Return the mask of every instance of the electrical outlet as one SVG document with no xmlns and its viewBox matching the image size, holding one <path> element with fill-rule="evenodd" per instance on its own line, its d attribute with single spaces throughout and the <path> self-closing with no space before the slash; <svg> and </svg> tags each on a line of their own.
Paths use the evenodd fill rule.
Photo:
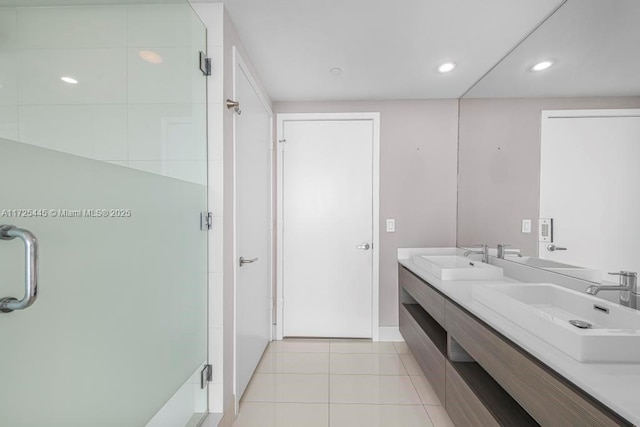
<svg viewBox="0 0 640 427">
<path fill-rule="evenodd" d="M 531 219 L 523 219 L 522 221 L 522 225 L 521 232 L 524 233 L 531 233 L 532 229 L 532 223 Z"/>
<path fill-rule="evenodd" d="M 386 219 L 386 231 L 389 232 L 395 232 L 395 219 Z"/>
</svg>

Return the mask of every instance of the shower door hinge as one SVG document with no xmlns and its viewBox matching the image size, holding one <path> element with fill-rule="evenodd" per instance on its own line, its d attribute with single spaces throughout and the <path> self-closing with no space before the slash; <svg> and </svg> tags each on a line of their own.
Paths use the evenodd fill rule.
<svg viewBox="0 0 640 427">
<path fill-rule="evenodd" d="M 212 212 L 201 212 L 201 218 L 200 222 L 201 230 L 211 230 L 213 226 L 213 219 Z"/>
<path fill-rule="evenodd" d="M 201 372 L 201 389 L 205 389 L 207 387 L 208 383 L 212 382 L 212 365 L 210 364 L 206 364 Z"/>
<path fill-rule="evenodd" d="M 200 51 L 200 69 L 205 76 L 211 76 L 212 74 L 212 63 L 211 58 L 207 57 L 205 53 L 202 51 Z"/>
</svg>

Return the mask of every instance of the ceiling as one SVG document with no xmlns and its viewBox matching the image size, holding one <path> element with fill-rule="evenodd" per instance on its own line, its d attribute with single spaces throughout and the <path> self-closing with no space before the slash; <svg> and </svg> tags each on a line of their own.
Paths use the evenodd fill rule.
<svg viewBox="0 0 640 427">
<path fill-rule="evenodd" d="M 492 97 L 525 97 L 620 96 L 640 95 L 640 58 L 638 44 L 640 40 L 640 0 L 569 0 L 551 17 L 470 91 L 466 96 L 471 98 Z M 555 65 L 544 71 L 536 73 L 530 70 L 532 65 L 542 60 L 553 60 Z"/>
<path fill-rule="evenodd" d="M 427 99 L 460 97 L 565 0 L 396 0 L 392 2 L 379 0 L 225 0 L 225 4 L 240 36 L 273 101 L 303 100 Z M 442 74 L 437 71 L 438 65 L 448 61 L 454 61 L 458 66 L 450 73 Z M 338 76 L 329 72 L 335 66 L 343 70 Z"/>
<path fill-rule="evenodd" d="M 0 0 L 0 7 L 47 7 L 70 6 L 90 6 L 113 5 L 140 4 L 183 4 L 187 2 L 187 0 Z M 223 0 L 197 0 L 201 2 L 220 2 Z"/>
</svg>

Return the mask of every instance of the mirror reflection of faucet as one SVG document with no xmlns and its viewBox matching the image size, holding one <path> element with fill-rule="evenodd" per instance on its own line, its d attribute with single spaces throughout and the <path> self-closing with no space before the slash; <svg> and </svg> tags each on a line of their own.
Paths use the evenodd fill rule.
<svg viewBox="0 0 640 427">
<path fill-rule="evenodd" d="M 505 256 L 511 255 L 519 257 L 522 257 L 522 254 L 521 254 L 519 249 L 506 249 L 511 245 L 505 244 L 498 244 L 497 247 L 497 257 L 501 259 L 505 259 Z"/>
<path fill-rule="evenodd" d="M 483 244 L 479 245 L 473 245 L 476 246 L 481 250 L 468 250 L 463 253 L 464 257 L 467 257 L 472 254 L 478 254 L 482 255 L 482 262 L 488 264 L 489 262 L 489 252 L 488 245 L 486 244 Z"/>
<path fill-rule="evenodd" d="M 601 291 L 620 291 L 620 296 L 619 303 L 624 306 L 636 309 L 640 309 L 640 295 L 637 283 L 637 272 L 625 271 L 621 271 L 617 273 L 609 273 L 609 275 L 616 275 L 620 277 L 619 286 L 599 285 L 592 285 L 585 289 L 585 292 L 592 295 L 596 295 Z"/>
</svg>

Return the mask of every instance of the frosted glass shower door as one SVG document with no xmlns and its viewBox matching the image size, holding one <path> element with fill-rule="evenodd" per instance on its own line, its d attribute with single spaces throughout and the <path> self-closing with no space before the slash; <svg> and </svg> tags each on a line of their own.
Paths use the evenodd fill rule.
<svg viewBox="0 0 640 427">
<path fill-rule="evenodd" d="M 200 374 L 207 361 L 207 233 L 200 228 L 200 213 L 207 209 L 206 80 L 199 68 L 199 51 L 206 51 L 206 29 L 185 1 L 175 4 L 25 8 L 0 8 L 0 164 L 0 224 L 28 230 L 37 238 L 39 253 L 37 300 L 26 309 L 0 313 L 0 427 L 153 426 L 195 426 L 207 412 L 207 387 L 201 388 Z M 25 291 L 25 250 L 22 240 L 0 240 L 0 297 L 22 298 Z M 77 83 L 62 82 L 61 77 L 72 77 Z"/>
</svg>

